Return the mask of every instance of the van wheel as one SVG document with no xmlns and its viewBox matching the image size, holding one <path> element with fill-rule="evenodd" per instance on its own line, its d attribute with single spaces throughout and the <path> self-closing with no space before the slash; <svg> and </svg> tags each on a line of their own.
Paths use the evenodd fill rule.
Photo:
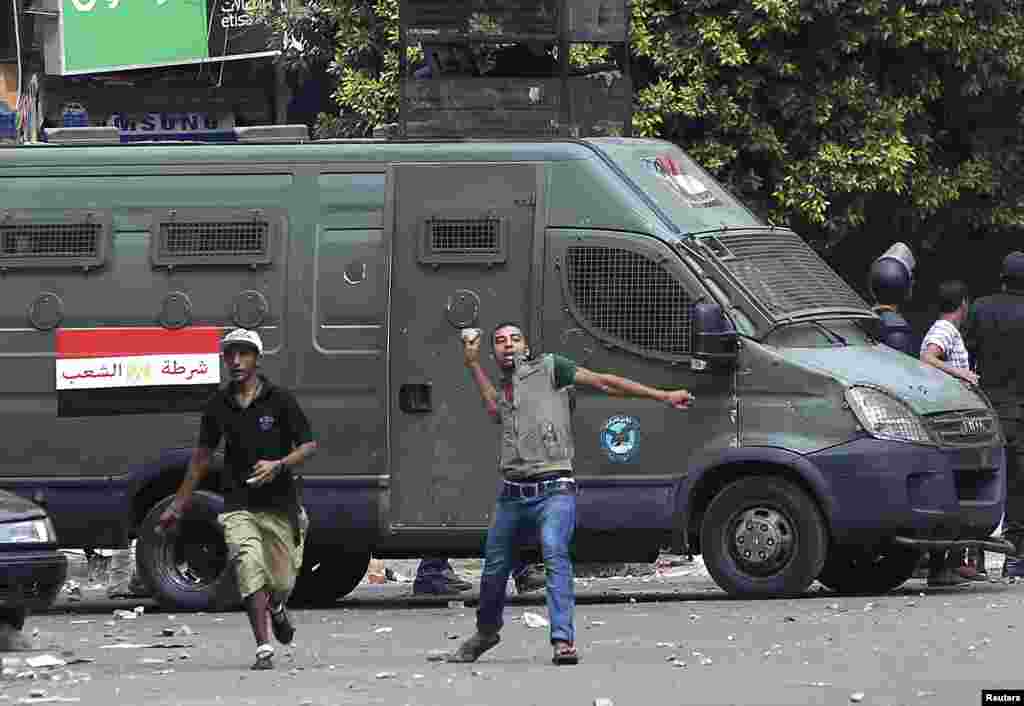
<svg viewBox="0 0 1024 706">
<path fill-rule="evenodd" d="M 841 593 L 884 593 L 899 587 L 912 576 L 921 556 L 917 550 L 892 544 L 875 549 L 852 546 L 837 546 L 830 549 L 829 554 L 818 580 L 828 589 Z"/>
<path fill-rule="evenodd" d="M 365 575 L 370 561 L 370 550 L 334 552 L 319 549 L 311 552 L 307 547 L 303 560 L 303 564 L 290 602 L 295 605 L 313 607 L 329 607 L 356 588 Z"/>
<path fill-rule="evenodd" d="M 222 529 L 217 520 L 217 515 L 224 510 L 222 497 L 204 491 L 193 492 L 191 507 L 179 521 L 175 531 L 161 535 L 156 532 L 160 516 L 173 500 L 175 496 L 169 496 L 153 505 L 138 529 L 137 568 L 145 583 L 152 588 L 156 600 L 165 608 L 190 611 L 206 611 L 237 608 L 241 603 L 236 583 L 228 562 L 228 553 Z"/>
<path fill-rule="evenodd" d="M 757 597 L 801 594 L 820 573 L 826 557 L 828 538 L 824 521 L 815 503 L 807 493 L 793 483 L 778 477 L 757 476 L 740 479 L 728 485 L 715 496 L 707 508 L 701 527 L 701 548 L 706 566 L 717 584 L 730 594 Z"/>
</svg>

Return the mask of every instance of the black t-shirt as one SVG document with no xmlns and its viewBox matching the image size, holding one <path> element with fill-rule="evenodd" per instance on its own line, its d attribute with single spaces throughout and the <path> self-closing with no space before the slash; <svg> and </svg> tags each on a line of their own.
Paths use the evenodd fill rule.
<svg viewBox="0 0 1024 706">
<path fill-rule="evenodd" d="M 210 399 L 202 416 L 199 442 L 200 446 L 213 450 L 225 438 L 226 482 L 226 511 L 242 509 L 290 509 L 297 501 L 293 475 L 287 470 L 263 486 L 251 487 L 244 482 L 253 472 L 253 465 L 260 460 L 278 460 L 289 454 L 296 446 L 314 440 L 309 422 L 292 394 L 261 377 L 263 388 L 247 409 L 242 409 L 236 402 L 234 385 L 224 386 Z"/>
</svg>

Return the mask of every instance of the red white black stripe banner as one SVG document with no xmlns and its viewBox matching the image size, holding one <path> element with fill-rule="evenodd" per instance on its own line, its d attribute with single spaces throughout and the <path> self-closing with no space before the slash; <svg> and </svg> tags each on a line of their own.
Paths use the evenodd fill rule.
<svg viewBox="0 0 1024 706">
<path fill-rule="evenodd" d="M 152 327 L 61 329 L 56 332 L 56 386 L 59 416 L 73 416 L 165 412 L 197 411 L 222 379 L 219 352 L 222 330 L 218 327 L 197 327 L 175 330 Z"/>
</svg>

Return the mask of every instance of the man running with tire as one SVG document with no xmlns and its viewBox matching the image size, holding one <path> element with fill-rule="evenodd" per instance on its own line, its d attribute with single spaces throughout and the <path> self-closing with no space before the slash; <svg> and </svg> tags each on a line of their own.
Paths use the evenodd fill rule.
<svg viewBox="0 0 1024 706">
<path fill-rule="evenodd" d="M 494 356 L 501 371 L 502 393 L 497 392 L 479 361 L 480 337 L 478 330 L 464 332 L 464 364 L 469 368 L 490 415 L 503 426 L 499 469 L 505 480 L 487 537 L 476 632 L 447 659 L 452 662 L 472 662 L 499 643 L 507 580 L 517 561 L 522 537 L 538 533 L 546 571 L 547 601 L 554 664 L 575 664 L 579 661 L 574 642 L 573 614 L 575 602 L 572 564 L 569 551 L 575 528 L 576 486 L 573 476 L 573 448 L 569 386 L 586 385 L 613 396 L 646 398 L 660 401 L 679 409 L 686 409 L 693 399 L 687 390 L 662 391 L 624 378 L 586 370 L 565 357 L 548 354 L 531 359 L 523 331 L 516 323 L 503 323 L 494 330 L 491 340 Z"/>
<path fill-rule="evenodd" d="M 231 379 L 208 402 L 201 421 L 199 438 L 186 475 L 173 501 L 159 520 L 163 532 L 174 526 L 189 506 L 193 492 L 207 476 L 212 453 L 225 439 L 226 486 L 225 511 L 219 517 L 237 580 L 257 644 L 256 657 L 252 670 L 272 669 L 274 648 L 269 639 L 270 630 L 281 644 L 291 644 L 295 632 L 285 607 L 300 569 L 308 521 L 301 503 L 301 488 L 291 471 L 317 451 L 308 420 L 292 394 L 257 373 L 263 349 L 261 338 L 254 330 L 236 329 L 225 335 L 220 348 Z"/>
</svg>

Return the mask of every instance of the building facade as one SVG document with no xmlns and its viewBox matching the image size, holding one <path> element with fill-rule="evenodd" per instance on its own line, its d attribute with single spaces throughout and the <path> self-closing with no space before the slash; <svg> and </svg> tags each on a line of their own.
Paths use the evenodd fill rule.
<svg viewBox="0 0 1024 706">
<path fill-rule="evenodd" d="M 229 140 L 232 126 L 286 123 L 290 90 L 275 59 L 279 52 L 266 19 L 272 0 L 53 0 L 0 0 L 0 130 L 14 123 L 14 136 L 9 129 L 0 138 L 29 142 L 43 139 L 46 127 L 119 126 L 124 141 L 172 139 Z"/>
</svg>

